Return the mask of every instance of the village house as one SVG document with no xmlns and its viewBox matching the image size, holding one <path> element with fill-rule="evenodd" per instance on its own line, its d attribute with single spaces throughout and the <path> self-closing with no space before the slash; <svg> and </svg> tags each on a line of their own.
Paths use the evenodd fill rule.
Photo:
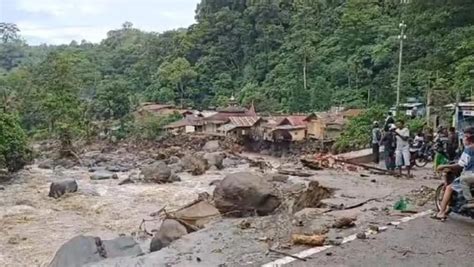
<svg viewBox="0 0 474 267">
<path fill-rule="evenodd" d="M 222 135 L 229 126 L 224 127 L 226 128 L 220 128 L 224 125 L 229 123 L 231 117 L 257 117 L 253 104 L 250 109 L 245 108 L 237 106 L 234 98 L 231 98 L 231 104 L 229 107 L 217 109 L 217 113 L 214 114 L 205 118 L 204 119 L 204 132 L 208 134 Z M 217 130 L 220 129 L 220 131 Z"/>
<path fill-rule="evenodd" d="M 174 113 L 178 113 L 184 116 L 193 114 L 193 111 L 185 109 L 179 109 L 174 106 L 175 105 L 163 104 L 159 104 L 147 102 L 143 102 L 138 110 L 138 114 L 143 116 L 144 115 L 165 116 L 170 115 Z"/>
<path fill-rule="evenodd" d="M 194 115 L 188 115 L 179 121 L 173 122 L 165 126 L 164 129 L 169 132 L 176 134 L 183 133 L 187 133 L 202 132 L 203 130 L 203 118 L 201 114 L 201 116 L 197 116 L 193 114 Z"/>
<path fill-rule="evenodd" d="M 217 129 L 218 132 L 223 134 L 226 136 L 231 136 L 239 138 L 240 137 L 249 137 L 255 140 L 259 139 L 261 135 L 259 131 L 260 128 L 261 118 L 256 116 L 243 116 L 241 117 L 229 117 L 229 122 L 223 125 Z"/>
<path fill-rule="evenodd" d="M 308 123 L 307 130 L 308 138 L 320 140 L 325 140 L 330 141 L 334 140 L 339 137 L 343 130 L 346 120 L 342 113 L 328 113 L 323 112 L 319 113 L 314 113 L 308 116 L 304 120 Z"/>
<path fill-rule="evenodd" d="M 269 141 L 275 142 L 276 141 L 303 141 L 306 137 L 307 122 L 303 120 L 307 117 L 306 116 L 294 115 L 295 116 L 274 117 L 270 117 L 265 119 L 266 123 L 262 124 L 263 139 Z"/>
</svg>

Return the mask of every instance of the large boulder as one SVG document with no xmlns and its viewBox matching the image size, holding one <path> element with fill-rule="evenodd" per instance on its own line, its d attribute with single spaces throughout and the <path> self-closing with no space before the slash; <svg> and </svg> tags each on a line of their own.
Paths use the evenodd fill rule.
<svg viewBox="0 0 474 267">
<path fill-rule="evenodd" d="M 211 152 L 213 153 L 208 153 L 204 154 L 203 158 L 206 160 L 207 160 L 209 167 L 214 166 L 218 169 L 222 169 L 224 168 L 223 164 L 223 160 L 224 160 L 226 156 L 225 153 L 221 152 Z"/>
<path fill-rule="evenodd" d="M 201 175 L 205 173 L 209 168 L 209 165 L 206 159 L 199 153 L 195 153 L 194 155 L 191 155 L 183 157 L 181 161 L 183 166 L 184 170 L 188 171 L 194 175 Z"/>
<path fill-rule="evenodd" d="M 49 197 L 58 198 L 67 193 L 69 193 L 76 192 L 78 189 L 78 185 L 75 179 L 68 179 L 66 180 L 52 182 L 50 186 L 50 190 L 48 195 Z"/>
<path fill-rule="evenodd" d="M 73 238 L 62 245 L 55 255 L 48 267 L 80 267 L 86 264 L 100 261 L 108 258 L 132 256 L 136 256 L 143 253 L 139 245 L 130 237 L 121 237 L 111 240 L 102 241 L 99 237 L 85 236 L 80 235 Z"/>
<path fill-rule="evenodd" d="M 143 175 L 143 179 L 148 182 L 165 183 L 172 182 L 170 179 L 172 172 L 170 168 L 163 161 L 159 161 L 154 163 L 147 166 L 142 167 L 141 170 L 141 174 Z"/>
<path fill-rule="evenodd" d="M 97 171 L 96 171 L 90 175 L 90 179 L 93 180 L 99 180 L 114 179 L 118 179 L 118 175 L 115 173 L 105 170 L 99 170 Z"/>
<path fill-rule="evenodd" d="M 217 185 L 213 193 L 215 206 L 219 210 L 221 214 L 238 217 L 249 216 L 256 214 L 261 215 L 267 215 L 274 211 L 280 204 L 280 201 L 274 191 L 272 184 L 263 177 L 249 172 L 241 172 L 228 175 Z"/>
<path fill-rule="evenodd" d="M 177 221 L 172 219 L 165 219 L 161 225 L 160 229 L 156 233 L 153 238 L 150 244 L 150 252 L 154 252 L 160 250 L 165 247 L 169 246 L 170 243 L 174 241 L 187 234 L 188 234 L 187 228 Z"/>
<path fill-rule="evenodd" d="M 207 142 L 206 143 L 203 147 L 203 151 L 208 152 L 216 152 L 220 150 L 220 146 L 218 141 L 216 140 L 212 140 Z"/>
</svg>

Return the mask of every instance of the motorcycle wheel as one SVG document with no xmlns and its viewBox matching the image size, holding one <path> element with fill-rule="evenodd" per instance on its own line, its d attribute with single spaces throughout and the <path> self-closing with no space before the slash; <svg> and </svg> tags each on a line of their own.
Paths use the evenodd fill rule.
<svg viewBox="0 0 474 267">
<path fill-rule="evenodd" d="M 441 207 L 441 202 L 443 198 L 444 194 L 445 188 L 444 184 L 440 184 L 436 190 L 435 199 L 435 205 L 438 212 L 440 211 Z"/>
<path fill-rule="evenodd" d="M 419 157 L 415 158 L 415 164 L 416 166 L 422 168 L 420 167 L 425 167 L 427 165 L 428 161 L 423 157 Z"/>
</svg>

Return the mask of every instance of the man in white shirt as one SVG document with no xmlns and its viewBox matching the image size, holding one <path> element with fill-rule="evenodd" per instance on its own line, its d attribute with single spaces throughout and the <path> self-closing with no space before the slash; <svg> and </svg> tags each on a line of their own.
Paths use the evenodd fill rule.
<svg viewBox="0 0 474 267">
<path fill-rule="evenodd" d="M 395 153 L 396 159 L 396 164 L 399 169 L 400 175 L 402 174 L 402 167 L 405 166 L 407 170 L 409 177 L 410 175 L 410 165 L 411 167 L 410 161 L 409 142 L 410 134 L 409 130 L 405 125 L 403 120 L 399 120 L 397 123 L 397 130 L 395 131 L 396 135 L 396 149 Z"/>
</svg>

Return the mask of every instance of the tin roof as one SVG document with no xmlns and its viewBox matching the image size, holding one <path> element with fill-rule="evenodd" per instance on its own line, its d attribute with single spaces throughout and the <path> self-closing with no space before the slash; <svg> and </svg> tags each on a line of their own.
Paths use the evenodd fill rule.
<svg viewBox="0 0 474 267">
<path fill-rule="evenodd" d="M 173 122 L 169 124 L 164 127 L 166 129 L 171 129 L 183 127 L 188 126 L 199 126 L 203 125 L 203 121 L 201 117 L 199 117 L 192 115 L 190 115 L 178 121 L 174 122 Z"/>
<path fill-rule="evenodd" d="M 240 117 L 229 117 L 230 123 L 236 126 L 237 127 L 251 127 L 257 123 L 260 119 L 259 117 L 247 116 L 244 116 Z"/>
</svg>

